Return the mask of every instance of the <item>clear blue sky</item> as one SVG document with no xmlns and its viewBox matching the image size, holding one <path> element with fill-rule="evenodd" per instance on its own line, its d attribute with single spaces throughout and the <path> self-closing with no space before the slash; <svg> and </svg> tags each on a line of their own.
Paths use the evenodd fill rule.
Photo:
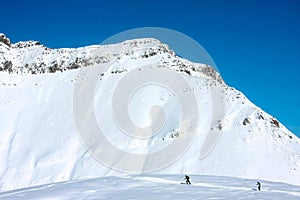
<svg viewBox="0 0 300 200">
<path fill-rule="evenodd" d="M 181 1 L 157 0 L 148 1 L 138 0 L 83 0 L 67 1 L 1 0 L 1 15 L 0 32 L 4 32 L 14 42 L 22 40 L 35 39 L 52 48 L 61 47 L 76 47 L 93 44 L 98 44 L 107 38 L 122 31 L 134 28 L 152 26 L 170 28 L 186 34 L 198 41 L 209 53 L 214 60 L 227 84 L 240 90 L 254 103 L 278 119 L 292 131 L 300 137 L 300 4 L 299 0 L 274 0 L 270 1 L 252 0 L 203 1 L 199 0 L 192 1 L 188 0 Z"/>
</svg>

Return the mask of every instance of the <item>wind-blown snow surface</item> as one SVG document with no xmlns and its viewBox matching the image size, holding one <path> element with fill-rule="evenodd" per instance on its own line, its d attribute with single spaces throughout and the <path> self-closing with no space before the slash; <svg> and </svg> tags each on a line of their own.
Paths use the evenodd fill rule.
<svg viewBox="0 0 300 200">
<path fill-rule="evenodd" d="M 170 68 L 182 74 L 192 87 L 184 89 L 188 92 L 194 92 L 197 97 L 198 107 L 200 112 L 199 131 L 195 140 L 190 148 L 185 152 L 183 156 L 170 166 L 154 173 L 167 174 L 198 174 L 228 176 L 269 180 L 300 185 L 300 140 L 275 119 L 250 102 L 243 94 L 233 88 L 227 86 L 216 72 L 206 65 L 193 63 L 177 57 L 167 46 L 154 39 L 139 39 L 124 42 L 120 44 L 104 46 L 92 46 L 75 49 L 49 49 L 36 42 L 22 42 L 12 45 L 8 41 L 0 43 L 0 100 L 0 190 L 4 191 L 56 182 L 116 175 L 121 174 L 99 163 L 86 150 L 80 140 L 76 128 L 73 110 L 73 95 L 75 84 L 79 81 L 83 82 L 89 79 L 88 75 L 79 73 L 80 67 L 86 67 L 91 70 L 100 65 L 115 60 L 106 73 L 99 77 L 99 87 L 103 88 L 102 92 L 95 93 L 95 107 L 97 119 L 104 124 L 103 129 L 112 144 L 131 152 L 149 152 L 164 148 L 168 143 L 176 138 L 173 133 L 178 128 L 179 116 L 177 112 L 178 106 L 170 93 L 155 87 L 146 87 L 134 97 L 129 106 L 131 115 L 136 123 L 147 123 L 148 109 L 157 104 L 165 107 L 172 117 L 168 119 L 162 133 L 147 143 L 140 143 L 135 139 L 122 135 L 109 112 L 113 90 L 120 79 L 129 71 L 142 65 L 151 64 Z M 224 90 L 225 116 L 213 129 L 221 131 L 221 137 L 212 153 L 204 159 L 199 159 L 199 153 L 210 124 L 209 122 L 212 108 L 208 86 L 220 85 Z"/>
<path fill-rule="evenodd" d="M 58 199 L 68 200 L 103 199 L 121 200 L 126 199 L 143 199 L 147 200 L 160 199 L 222 199 L 226 200 L 231 199 L 242 200 L 263 199 L 267 200 L 298 199 L 300 198 L 300 187 L 287 184 L 267 181 L 262 181 L 262 186 L 261 191 L 257 191 L 256 180 L 225 177 L 213 176 L 192 176 L 192 185 L 183 184 L 183 175 L 153 175 L 151 176 L 110 177 L 55 183 L 17 190 L 0 193 L 1 200 L 11 200 Z"/>
</svg>

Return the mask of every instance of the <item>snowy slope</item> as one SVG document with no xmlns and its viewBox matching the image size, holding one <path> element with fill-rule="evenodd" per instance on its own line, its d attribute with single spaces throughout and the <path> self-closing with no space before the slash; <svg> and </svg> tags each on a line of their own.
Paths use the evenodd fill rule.
<svg viewBox="0 0 300 200">
<path fill-rule="evenodd" d="M 83 199 L 110 199 L 114 200 L 133 199 L 143 199 L 147 200 L 160 199 L 221 199 L 227 200 L 230 199 L 240 199 L 244 200 L 261 199 L 279 200 L 286 199 L 300 199 L 300 187 L 287 184 L 267 181 L 261 181 L 262 186 L 261 191 L 257 191 L 256 180 L 213 176 L 192 176 L 192 185 L 187 185 L 183 184 L 183 175 L 157 175 L 155 176 L 138 176 L 116 177 L 110 177 L 55 183 L 17 190 L 0 193 L 0 198 L 4 200 L 16 200 L 20 199 L 24 200 L 45 199 L 62 199 L 66 200 Z"/>
<path fill-rule="evenodd" d="M 87 151 L 79 138 L 73 110 L 74 92 L 77 83 L 89 80 L 89 74 L 82 73 L 79 69 L 84 68 L 93 72 L 99 66 L 106 63 L 112 62 L 108 70 L 99 79 L 99 87 L 103 90 L 95 92 L 95 111 L 97 119 L 103 123 L 103 129 L 110 142 L 119 148 L 135 153 L 150 152 L 162 149 L 175 139 L 173 134 L 178 128 L 179 117 L 178 112 L 178 106 L 172 94 L 160 88 L 154 87 L 146 87 L 136 95 L 129 107 L 134 122 L 142 124 L 147 122 L 147 110 L 154 105 L 163 105 L 171 116 L 168 120 L 160 134 L 149 141 L 142 142 L 124 135 L 115 124 L 109 110 L 112 103 L 113 90 L 118 81 L 130 71 L 142 65 L 153 64 L 169 68 L 182 74 L 191 87 L 184 90 L 197 96 L 198 109 L 201 113 L 198 125 L 199 130 L 193 143 L 187 151 L 178 160 L 168 167 L 155 172 L 162 174 L 199 174 L 262 179 L 300 185 L 300 140 L 275 119 L 250 102 L 242 93 L 226 85 L 217 72 L 208 66 L 191 62 L 178 57 L 167 46 L 154 39 L 141 39 L 126 41 L 120 44 L 104 46 L 95 45 L 76 49 L 50 49 L 34 41 L 11 44 L 2 34 L 0 42 L 0 142 L 0 189 L 3 191 L 56 182 L 116 175 L 123 174 L 101 164 L 91 155 Z M 200 153 L 204 139 L 209 129 L 212 103 L 208 88 L 216 85 L 222 87 L 224 91 L 225 116 L 212 128 L 222 134 L 210 155 L 201 160 Z M 138 172 L 143 174 L 143 168 Z"/>
</svg>

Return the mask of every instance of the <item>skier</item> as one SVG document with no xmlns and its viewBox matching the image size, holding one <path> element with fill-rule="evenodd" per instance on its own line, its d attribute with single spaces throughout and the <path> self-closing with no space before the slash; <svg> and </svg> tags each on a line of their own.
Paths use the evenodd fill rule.
<svg viewBox="0 0 300 200">
<path fill-rule="evenodd" d="M 186 180 L 186 184 L 191 184 L 190 179 L 190 177 L 186 175 L 185 174 L 185 179 L 183 180 Z"/>
<path fill-rule="evenodd" d="M 262 190 L 261 189 L 261 183 L 259 182 L 258 181 L 256 185 L 258 185 L 258 191 Z"/>
</svg>

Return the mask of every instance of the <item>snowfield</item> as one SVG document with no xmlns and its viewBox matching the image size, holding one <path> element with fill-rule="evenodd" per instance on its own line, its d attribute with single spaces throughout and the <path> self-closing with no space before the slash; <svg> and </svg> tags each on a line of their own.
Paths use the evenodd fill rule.
<svg viewBox="0 0 300 200">
<path fill-rule="evenodd" d="M 267 181 L 261 181 L 262 185 L 261 191 L 257 191 L 257 187 L 255 186 L 256 180 L 216 176 L 203 176 L 197 175 L 191 176 L 192 185 L 182 184 L 184 175 L 148 175 L 146 176 L 109 177 L 55 183 L 0 193 L 0 199 L 7 200 L 11 200 L 58 199 L 68 200 L 102 199 L 122 200 L 126 199 L 135 200 L 142 199 L 146 200 L 161 199 L 217 199 L 221 200 L 236 199 L 246 200 L 259 199 L 271 200 L 300 199 L 300 187 L 287 184 Z"/>
<path fill-rule="evenodd" d="M 10 44 L 8 40 L 0 41 L 0 181 L 1 199 L 88 199 L 97 199 L 101 198 L 124 199 L 123 194 L 130 199 L 151 199 L 172 197 L 178 200 L 180 196 L 191 199 L 212 198 L 254 199 L 252 198 L 277 199 L 299 198 L 299 187 L 290 185 L 300 185 L 300 139 L 274 118 L 249 101 L 242 93 L 225 84 L 218 72 L 204 64 L 199 64 L 180 58 L 164 44 L 154 39 L 136 39 L 117 44 L 104 46 L 97 45 L 73 49 L 50 49 L 33 41 Z M 191 87 L 181 89 L 186 93 L 195 95 L 199 114 L 198 127 L 192 144 L 177 158 L 169 165 L 152 173 L 162 175 L 132 176 L 124 177 L 124 173 L 113 169 L 117 165 L 132 165 L 121 156 L 115 156 L 115 166 L 108 166 L 100 162 L 85 148 L 80 137 L 74 113 L 74 92 L 78 84 L 88 82 L 96 69 L 110 62 L 110 66 L 105 73 L 97 75 L 97 86 L 95 91 L 94 105 L 86 105 L 87 109 L 92 109 L 108 141 L 123 151 L 138 154 L 159 151 L 185 135 L 179 131 L 180 117 L 180 108 L 174 94 L 166 89 L 155 85 L 146 86 L 132 96 L 128 106 L 128 112 L 134 123 L 144 125 L 149 123 L 149 112 L 154 105 L 159 105 L 164 108 L 167 117 L 163 129 L 154 137 L 144 140 L 124 134 L 116 124 L 111 110 L 114 91 L 121 79 L 135 69 L 144 70 L 141 66 L 153 65 L 170 69 L 182 76 Z M 221 87 L 223 95 L 220 101 L 224 106 L 224 116 L 211 126 L 212 106 L 210 88 Z M 200 154 L 209 131 L 213 131 L 221 136 L 208 156 L 202 158 Z M 183 177 L 177 174 L 194 174 L 191 186 L 178 184 Z M 252 191 L 257 180 L 264 180 L 261 192 Z M 143 174 L 147 165 L 146 161 L 141 163 L 135 174 Z M 238 177 L 240 178 L 228 178 L 220 176 Z M 86 123 L 83 115 L 82 123 Z M 79 98 L 85 98 L 79 94 Z M 275 183 L 269 181 L 282 182 Z"/>
</svg>

